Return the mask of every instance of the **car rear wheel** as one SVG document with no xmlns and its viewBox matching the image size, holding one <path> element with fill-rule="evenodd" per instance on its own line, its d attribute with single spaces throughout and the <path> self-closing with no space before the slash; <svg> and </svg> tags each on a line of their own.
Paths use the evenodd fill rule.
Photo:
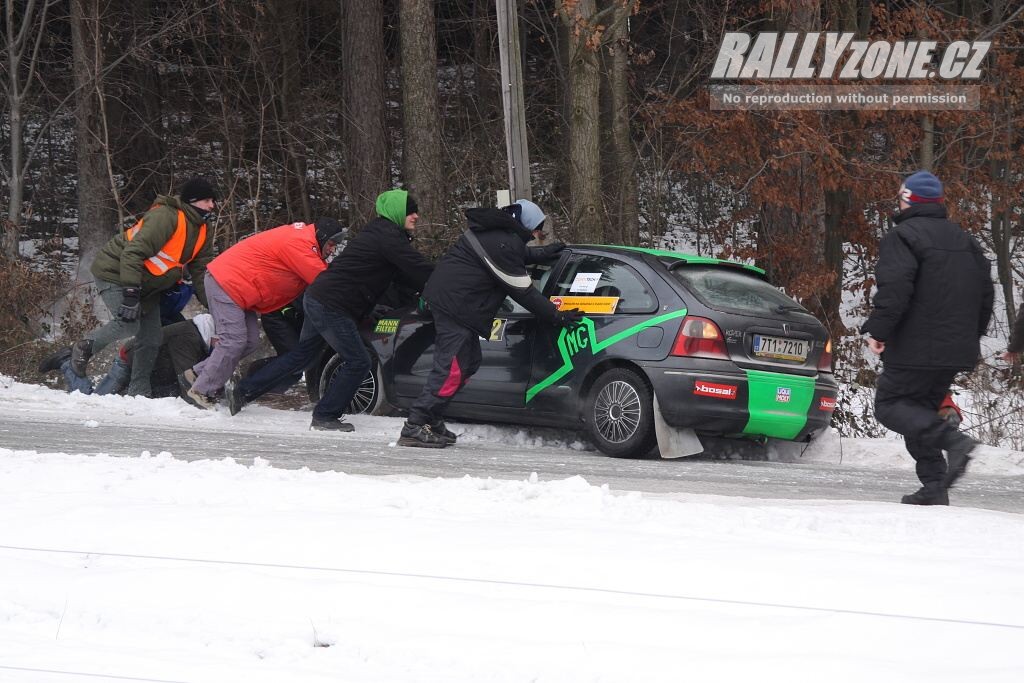
<svg viewBox="0 0 1024 683">
<path fill-rule="evenodd" d="M 601 452 L 614 457 L 644 457 L 656 444 L 652 392 L 645 381 L 634 371 L 624 368 L 613 368 L 602 373 L 594 383 L 587 397 L 584 419 L 588 436 Z"/>
<path fill-rule="evenodd" d="M 380 365 L 374 357 L 371 368 L 357 390 L 346 411 L 348 415 L 361 414 L 382 415 L 388 413 L 389 407 L 385 399 L 380 374 Z M 327 361 L 320 372 L 315 387 L 310 387 L 310 398 L 317 401 L 323 396 L 324 390 L 344 363 L 338 354 L 333 354 Z"/>
</svg>

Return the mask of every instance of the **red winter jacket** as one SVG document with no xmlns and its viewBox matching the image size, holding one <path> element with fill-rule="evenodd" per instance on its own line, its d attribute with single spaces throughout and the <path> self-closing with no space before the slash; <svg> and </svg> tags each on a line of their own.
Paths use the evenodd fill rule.
<svg viewBox="0 0 1024 683">
<path fill-rule="evenodd" d="M 262 314 L 277 310 L 294 300 L 326 268 L 316 238 L 314 224 L 295 223 L 277 227 L 251 236 L 232 246 L 209 263 L 208 269 L 217 282 L 241 309 Z"/>
</svg>

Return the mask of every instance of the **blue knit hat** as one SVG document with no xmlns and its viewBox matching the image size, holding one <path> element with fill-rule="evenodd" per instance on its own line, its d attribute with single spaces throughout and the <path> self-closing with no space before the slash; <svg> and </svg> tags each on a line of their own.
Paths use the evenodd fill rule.
<svg viewBox="0 0 1024 683">
<path fill-rule="evenodd" d="M 909 204 L 928 203 L 943 202 L 943 186 L 940 180 L 930 172 L 924 171 L 918 171 L 905 179 L 900 189 L 900 198 Z"/>
</svg>

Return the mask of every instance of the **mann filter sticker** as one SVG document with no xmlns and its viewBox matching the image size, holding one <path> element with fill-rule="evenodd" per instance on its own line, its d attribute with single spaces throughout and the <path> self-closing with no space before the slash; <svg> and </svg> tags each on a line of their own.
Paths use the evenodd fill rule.
<svg viewBox="0 0 1024 683">
<path fill-rule="evenodd" d="M 374 333 L 387 335 L 396 333 L 399 322 L 399 319 L 380 319 L 374 328 Z"/>
<path fill-rule="evenodd" d="M 699 380 L 695 382 L 694 395 L 730 400 L 735 400 L 738 392 L 738 387 L 734 385 L 730 385 L 707 382 Z"/>
<path fill-rule="evenodd" d="M 561 310 L 578 309 L 584 313 L 601 314 L 614 314 L 620 297 L 571 296 L 554 296 L 549 299 Z"/>
<path fill-rule="evenodd" d="M 596 290 L 601 277 L 601 273 L 585 273 L 581 272 L 576 274 L 570 288 L 570 293 L 592 293 Z"/>
</svg>

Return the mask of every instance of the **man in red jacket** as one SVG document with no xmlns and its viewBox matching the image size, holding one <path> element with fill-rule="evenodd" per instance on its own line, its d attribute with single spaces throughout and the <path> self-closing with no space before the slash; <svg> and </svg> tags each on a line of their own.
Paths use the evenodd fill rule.
<svg viewBox="0 0 1024 683">
<path fill-rule="evenodd" d="M 214 406 L 213 396 L 222 389 L 241 360 L 257 348 L 260 331 L 258 315 L 280 309 L 293 300 L 326 268 L 325 262 L 341 239 L 344 231 L 340 224 L 332 218 L 322 218 L 311 224 L 301 223 L 289 224 L 258 233 L 239 242 L 218 256 L 209 264 L 205 281 L 207 298 L 218 334 L 218 343 L 209 357 L 183 373 L 183 382 L 189 386 L 185 396 L 198 407 L 208 409 Z"/>
</svg>

